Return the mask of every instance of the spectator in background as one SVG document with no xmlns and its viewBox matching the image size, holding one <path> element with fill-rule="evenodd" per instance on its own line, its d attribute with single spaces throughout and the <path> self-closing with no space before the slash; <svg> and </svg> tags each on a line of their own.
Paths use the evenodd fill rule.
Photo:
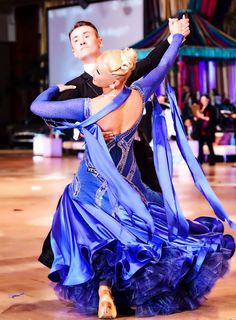
<svg viewBox="0 0 236 320">
<path fill-rule="evenodd" d="M 183 108 L 181 114 L 183 121 L 187 120 L 185 119 L 190 119 L 192 118 L 192 114 L 191 107 L 194 99 L 193 98 L 193 93 L 191 91 L 189 86 L 185 85 L 186 86 L 183 86 L 182 100 L 182 104 Z"/>
<path fill-rule="evenodd" d="M 232 113 L 233 112 L 235 107 L 234 106 L 230 101 L 231 100 L 227 98 L 226 97 L 221 105 L 220 103 L 220 110 L 228 111 Z"/>
<path fill-rule="evenodd" d="M 233 128 L 233 121 L 231 115 L 234 111 L 235 107 L 234 106 L 230 101 L 230 99 L 226 98 L 225 98 L 223 102 L 219 107 L 220 115 L 220 126 L 223 131 L 231 131 Z"/>
<path fill-rule="evenodd" d="M 197 139 L 199 143 L 199 148 L 198 159 L 201 164 L 204 162 L 204 158 L 203 147 L 205 143 L 207 144 L 209 151 L 209 155 L 208 159 L 209 161 L 209 165 L 215 165 L 215 156 L 213 147 L 213 143 L 215 139 L 216 116 L 216 111 L 215 107 L 211 105 L 209 95 L 205 94 L 201 96 L 200 101 L 200 110 L 196 110 L 196 114 L 197 120 L 196 124 L 197 132 Z"/>
<path fill-rule="evenodd" d="M 170 105 L 167 101 L 167 97 L 165 95 L 161 95 L 157 97 L 159 103 L 163 111 L 164 116 L 165 116 L 167 128 L 168 134 L 168 138 L 174 140 L 176 140 L 176 133 L 174 127 L 174 125 L 171 113 Z"/>
<path fill-rule="evenodd" d="M 222 97 L 219 93 L 217 89 L 218 88 L 212 88 L 214 89 L 210 89 L 209 94 L 211 101 L 212 106 L 215 106 L 216 112 L 217 130 L 221 131 L 222 130 L 221 126 L 222 118 L 223 118 L 220 112 L 220 106 L 222 102 Z"/>
<path fill-rule="evenodd" d="M 233 125 L 234 139 L 234 143 L 236 146 L 236 106 L 234 106 L 234 110 L 232 114 L 231 113 L 231 117 L 233 121 Z"/>
<path fill-rule="evenodd" d="M 212 105 L 217 106 L 219 106 L 220 105 L 222 101 L 222 97 L 221 96 L 216 88 L 213 88 L 210 93 L 211 97 L 211 101 Z"/>
<path fill-rule="evenodd" d="M 159 95 L 157 98 L 159 103 L 162 108 L 162 110 L 170 109 L 170 106 L 168 102 L 167 101 L 167 97 L 164 95 Z"/>
</svg>

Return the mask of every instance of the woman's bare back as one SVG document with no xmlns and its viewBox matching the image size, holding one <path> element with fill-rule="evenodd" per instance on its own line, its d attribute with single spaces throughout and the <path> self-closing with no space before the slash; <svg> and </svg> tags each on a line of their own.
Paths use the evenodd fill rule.
<svg viewBox="0 0 236 320">
<path fill-rule="evenodd" d="M 137 90 L 132 90 L 131 94 L 125 102 L 118 108 L 112 112 L 111 112 L 98 121 L 97 124 L 101 127 L 102 131 L 111 131 L 115 134 L 119 134 L 126 131 L 132 127 L 138 120 L 142 113 L 142 98 Z M 101 110 L 115 98 L 108 95 L 102 95 L 90 100 L 90 107 L 91 115 L 95 114 Z"/>
</svg>

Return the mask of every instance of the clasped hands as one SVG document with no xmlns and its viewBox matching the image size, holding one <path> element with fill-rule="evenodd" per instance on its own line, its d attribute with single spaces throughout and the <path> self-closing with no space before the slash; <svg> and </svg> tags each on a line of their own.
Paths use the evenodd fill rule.
<svg viewBox="0 0 236 320">
<path fill-rule="evenodd" d="M 184 42 L 186 38 L 190 33 L 189 23 L 189 19 L 185 17 L 185 15 L 183 15 L 183 17 L 179 20 L 176 18 L 169 18 L 169 29 L 171 36 L 178 33 L 182 34 L 184 37 Z"/>
</svg>

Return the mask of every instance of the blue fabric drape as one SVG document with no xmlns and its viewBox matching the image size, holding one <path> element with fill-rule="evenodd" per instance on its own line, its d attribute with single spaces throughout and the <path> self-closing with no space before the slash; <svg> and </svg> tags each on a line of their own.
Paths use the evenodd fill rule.
<svg viewBox="0 0 236 320">
<path fill-rule="evenodd" d="M 167 85 L 167 94 L 169 99 L 175 130 L 176 132 L 177 144 L 182 155 L 190 171 L 193 178 L 195 184 L 197 188 L 206 199 L 210 205 L 213 209 L 217 217 L 223 221 L 226 220 L 233 229 L 236 229 L 236 224 L 231 221 L 225 211 L 222 205 L 212 189 L 209 184 L 203 172 L 201 167 L 195 157 L 188 143 L 185 133 L 184 127 L 180 116 L 174 91 L 168 83 Z"/>
<path fill-rule="evenodd" d="M 152 216 L 139 196 L 123 178 L 118 171 L 113 162 L 105 142 L 100 128 L 96 123 L 97 121 L 123 104 L 128 97 L 131 91 L 129 88 L 125 87 L 119 95 L 115 99 L 99 112 L 80 123 L 71 124 L 67 122 L 63 122 L 59 129 L 70 128 L 78 128 L 85 137 L 87 147 L 88 157 L 91 163 L 108 184 L 109 197 L 112 205 L 119 204 L 123 207 L 133 222 L 132 231 L 140 240 L 147 242 L 151 239 L 154 231 L 154 225 Z M 172 181 L 173 167 L 171 150 L 167 136 L 167 132 L 166 123 L 160 106 L 157 102 L 153 112 L 153 130 L 154 160 L 156 172 L 163 192 L 163 197 L 168 228 L 168 235 L 170 240 L 174 240 L 178 236 L 185 238 L 189 235 L 189 223 L 184 216 L 179 204 L 177 198 Z M 231 221 L 225 212 L 219 200 L 211 188 L 188 144 L 181 118 L 178 111 L 178 107 L 173 89 L 167 84 L 167 93 L 170 101 L 172 114 L 177 137 L 177 143 L 181 153 L 189 168 L 197 188 L 205 197 L 213 209 L 217 217 L 224 221 L 226 220 L 232 228 L 236 228 L 235 224 Z M 136 231 L 135 225 L 139 226 Z"/>
<path fill-rule="evenodd" d="M 152 217 L 145 205 L 142 201 L 138 193 L 134 192 L 132 188 L 123 178 L 118 171 L 112 159 L 103 137 L 100 127 L 95 123 L 100 119 L 117 108 L 117 107 L 121 106 L 131 93 L 131 89 L 125 86 L 121 93 L 110 103 L 99 112 L 80 123 L 73 124 L 66 122 L 61 122 L 62 126 L 58 125 L 57 129 L 76 128 L 84 135 L 87 147 L 88 157 L 91 163 L 99 173 L 108 183 L 109 196 L 111 203 L 115 206 L 116 202 L 124 207 L 125 210 L 131 218 L 134 224 L 138 224 L 139 228 L 136 230 L 132 227 L 132 232 L 142 241 L 147 242 L 150 240 L 154 231 L 154 225 Z"/>
<path fill-rule="evenodd" d="M 155 167 L 158 179 L 162 190 L 167 219 L 169 232 L 169 237 L 174 239 L 177 235 L 181 235 L 183 237 L 188 237 L 188 223 L 183 214 L 178 203 L 176 195 L 172 181 L 173 170 L 173 166 L 171 150 L 168 139 L 167 129 L 165 119 L 160 106 L 157 100 L 155 106 L 153 110 L 153 128 L 152 132 L 153 136 L 154 160 Z"/>
</svg>

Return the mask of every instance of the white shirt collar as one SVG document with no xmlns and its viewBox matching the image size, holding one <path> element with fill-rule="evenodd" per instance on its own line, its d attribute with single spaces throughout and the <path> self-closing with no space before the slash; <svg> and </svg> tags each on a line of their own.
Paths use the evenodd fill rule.
<svg viewBox="0 0 236 320">
<path fill-rule="evenodd" d="M 91 63 L 89 64 L 84 64 L 84 71 L 91 75 L 92 77 L 95 67 L 95 63 Z"/>
</svg>

